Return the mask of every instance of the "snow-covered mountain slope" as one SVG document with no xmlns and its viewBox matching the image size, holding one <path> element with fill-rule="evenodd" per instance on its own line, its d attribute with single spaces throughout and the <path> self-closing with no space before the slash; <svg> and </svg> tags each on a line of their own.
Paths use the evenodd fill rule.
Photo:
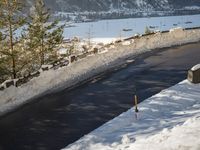
<svg viewBox="0 0 200 150">
<path fill-rule="evenodd" d="M 144 10 L 150 9 L 157 10 L 175 9 L 179 9 L 184 8 L 190 6 L 200 6 L 200 4 L 199 0 L 55 0 L 45 0 L 46 4 L 50 7 L 55 11 L 63 11 L 67 12 L 82 11 L 108 11 L 114 9 L 125 9 Z M 32 0 L 26 0 L 29 4 L 35 2 Z"/>
<path fill-rule="evenodd" d="M 55 0 L 44 0 L 48 8 L 50 8 L 54 12 L 54 16 L 63 20 L 72 21 L 84 21 L 89 19 L 93 20 L 100 19 L 127 18 L 132 17 L 157 16 L 176 15 L 200 14 L 200 0 Z M 33 6 L 34 0 L 24 0 L 29 8 Z"/>
</svg>

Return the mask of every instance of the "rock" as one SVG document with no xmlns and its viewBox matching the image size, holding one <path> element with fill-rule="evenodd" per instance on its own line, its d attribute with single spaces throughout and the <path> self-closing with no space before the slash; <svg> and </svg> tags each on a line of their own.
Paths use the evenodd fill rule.
<svg viewBox="0 0 200 150">
<path fill-rule="evenodd" d="M 28 77 L 24 77 L 20 78 L 16 81 L 15 86 L 18 87 L 25 83 L 26 83 L 30 80 L 29 79 Z"/>
<path fill-rule="evenodd" d="M 53 64 L 53 68 L 61 64 L 60 63 L 59 61 L 55 61 Z"/>
<path fill-rule="evenodd" d="M 37 71 L 30 74 L 32 75 L 29 76 L 33 77 L 37 77 L 41 74 L 39 73 L 41 72 Z"/>
<path fill-rule="evenodd" d="M 14 80 L 7 80 L 2 84 L 6 85 L 3 87 L 9 88 L 7 87 L 14 86 Z"/>
<path fill-rule="evenodd" d="M 76 57 L 79 59 L 85 58 L 87 55 L 87 53 L 84 53 L 79 55 Z"/>
<path fill-rule="evenodd" d="M 70 63 L 74 63 L 72 62 L 76 61 L 76 56 L 72 55 L 74 56 L 70 56 Z"/>
<path fill-rule="evenodd" d="M 41 69 L 43 70 L 41 71 L 48 71 L 49 70 L 49 66 L 47 65 L 42 65 Z"/>
<path fill-rule="evenodd" d="M 93 50 L 94 54 L 97 54 L 98 52 L 98 48 L 95 47 Z"/>
<path fill-rule="evenodd" d="M 0 87 L 0 91 L 3 91 L 5 88 L 2 84 Z"/>
<path fill-rule="evenodd" d="M 121 43 L 123 41 L 121 40 L 116 40 L 115 43 Z"/>
<path fill-rule="evenodd" d="M 60 61 L 60 67 L 67 66 L 69 64 L 69 60 L 64 59 Z"/>
<path fill-rule="evenodd" d="M 100 42 L 102 43 L 98 43 L 98 46 L 103 47 L 104 45 L 104 43 Z"/>
</svg>

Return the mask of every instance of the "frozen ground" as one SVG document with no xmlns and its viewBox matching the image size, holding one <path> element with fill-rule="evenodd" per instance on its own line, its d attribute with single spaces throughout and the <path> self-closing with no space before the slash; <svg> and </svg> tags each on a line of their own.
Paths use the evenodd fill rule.
<svg viewBox="0 0 200 150">
<path fill-rule="evenodd" d="M 161 17 L 141 18 L 119 19 L 108 20 L 104 20 L 96 22 L 81 23 L 77 23 L 73 24 L 74 26 L 75 27 L 65 28 L 64 33 L 64 37 L 66 38 L 79 37 L 82 39 L 88 39 L 89 35 L 91 37 L 92 41 L 97 42 L 99 42 L 108 43 L 120 38 L 130 37 L 138 33 L 140 34 L 144 33 L 146 25 L 147 26 L 151 26 L 156 28 L 152 29 L 153 30 L 159 30 L 161 31 L 170 29 L 178 26 L 179 27 L 187 28 L 200 26 L 200 15 L 190 15 L 186 16 L 175 16 Z M 123 29 L 132 29 L 129 31 L 123 31 Z"/>
<path fill-rule="evenodd" d="M 185 80 L 174 86 L 161 92 L 152 97 L 151 97 L 139 104 L 139 112 L 136 119 L 136 114 L 133 109 L 131 109 L 112 120 L 82 138 L 76 142 L 63 149 L 64 150 L 127 150 L 159 150 L 163 149 L 170 150 L 199 150 L 200 148 L 200 84 L 194 85 Z"/>
</svg>

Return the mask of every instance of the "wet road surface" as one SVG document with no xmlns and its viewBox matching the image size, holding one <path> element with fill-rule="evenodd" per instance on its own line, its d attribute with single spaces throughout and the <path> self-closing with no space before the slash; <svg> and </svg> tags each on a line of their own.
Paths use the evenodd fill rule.
<svg viewBox="0 0 200 150">
<path fill-rule="evenodd" d="M 71 143 L 123 112 L 127 110 L 133 106 L 133 96 L 136 92 L 139 97 L 140 102 L 149 97 L 181 81 L 186 78 L 188 69 L 194 65 L 200 62 L 200 43 L 195 43 L 182 46 L 157 50 L 143 54 L 135 58 L 135 63 L 124 65 L 109 73 L 96 78 L 85 84 L 71 90 L 65 90 L 39 98 L 29 105 L 27 105 L 8 115 L 0 118 L 0 150 L 56 150 L 64 147 Z"/>
</svg>

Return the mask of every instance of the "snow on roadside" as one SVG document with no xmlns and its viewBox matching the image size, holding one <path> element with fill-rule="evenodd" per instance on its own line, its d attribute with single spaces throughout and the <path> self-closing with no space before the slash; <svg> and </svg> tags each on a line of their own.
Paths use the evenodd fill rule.
<svg viewBox="0 0 200 150">
<path fill-rule="evenodd" d="M 105 124 L 82 138 L 63 149 L 64 150 L 120 150 L 124 149 L 133 150 L 142 150 L 140 149 L 149 150 L 171 149 L 175 150 L 182 149 L 189 149 L 198 150 L 200 147 L 200 91 L 200 84 L 194 85 L 185 80 L 174 86 L 162 91 L 139 104 L 139 112 L 138 117 L 136 120 L 134 109 L 131 109 L 110 121 Z"/>
<path fill-rule="evenodd" d="M 122 42 L 122 43 L 115 46 L 105 47 L 105 49 L 99 53 L 94 55 L 89 56 L 83 59 L 77 61 L 65 67 L 55 70 L 51 70 L 43 72 L 40 76 L 35 78 L 19 87 L 10 87 L 0 92 L 0 116 L 13 110 L 26 103 L 29 103 L 32 99 L 40 96 L 45 94 L 55 92 L 56 90 L 60 90 L 72 87 L 101 73 L 111 69 L 115 67 L 125 63 L 128 58 L 133 58 L 137 55 L 158 48 L 169 47 L 175 45 L 180 45 L 186 43 L 197 42 L 200 38 L 199 29 L 187 30 L 180 30 L 178 29 L 173 32 L 165 33 L 161 34 L 161 33 L 153 35 L 149 38 L 143 37 L 136 39 L 136 41 Z"/>
<path fill-rule="evenodd" d="M 57 90 L 62 89 L 69 88 L 83 81 L 90 79 L 90 78 L 114 67 L 124 63 L 128 57 L 142 53 L 149 50 L 144 49 L 132 50 L 126 50 L 129 48 L 120 48 L 116 50 L 110 50 L 104 53 L 96 54 L 98 55 L 89 56 L 86 58 L 80 60 L 73 63 L 68 66 L 61 68 L 57 70 L 51 70 L 40 73 L 42 74 L 38 77 L 34 78 L 28 82 L 19 87 L 14 87 L 12 86 L 0 92 L 0 116 L 28 102 L 32 101 L 32 98 L 40 96 L 44 94 L 53 92 Z"/>
<path fill-rule="evenodd" d="M 115 37 L 111 38 L 92 38 L 91 41 L 98 44 L 99 43 L 108 44 L 116 41 L 118 38 L 113 38 Z"/>
<path fill-rule="evenodd" d="M 193 71 L 197 71 L 196 70 L 200 69 L 200 64 L 198 64 L 194 66 L 190 69 Z"/>
<path fill-rule="evenodd" d="M 129 145 L 130 146 L 124 149 L 129 150 L 134 150 L 132 149 L 144 150 L 151 150 L 149 149 L 156 150 L 183 150 L 187 149 L 188 150 L 199 150 L 200 148 L 200 116 L 196 116 L 194 117 L 189 119 L 182 125 L 178 125 L 173 128 L 169 130 L 167 129 L 163 129 L 162 131 L 155 135 L 151 136 L 146 139 L 139 140 L 134 143 Z"/>
</svg>

